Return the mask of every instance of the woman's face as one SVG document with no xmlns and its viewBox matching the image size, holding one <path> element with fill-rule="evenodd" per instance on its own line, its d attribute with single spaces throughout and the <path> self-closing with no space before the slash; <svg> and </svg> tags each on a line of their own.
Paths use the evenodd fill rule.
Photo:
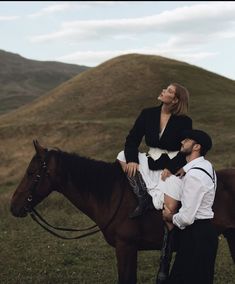
<svg viewBox="0 0 235 284">
<path fill-rule="evenodd" d="M 158 101 L 159 100 L 166 104 L 171 104 L 176 102 L 179 100 L 175 97 L 176 87 L 172 85 L 170 85 L 166 88 L 168 89 L 163 89 L 161 93 L 158 97 Z"/>
</svg>

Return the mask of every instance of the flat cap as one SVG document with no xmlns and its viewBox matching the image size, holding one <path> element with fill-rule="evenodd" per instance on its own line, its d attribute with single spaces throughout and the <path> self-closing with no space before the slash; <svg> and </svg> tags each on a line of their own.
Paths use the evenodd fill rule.
<svg viewBox="0 0 235 284">
<path fill-rule="evenodd" d="M 194 129 L 192 130 L 187 130 L 183 132 L 183 137 L 181 138 L 185 139 L 188 138 L 193 140 L 195 141 L 202 146 L 206 153 L 208 151 L 212 148 L 212 140 L 210 136 L 205 132 L 201 130 Z"/>
</svg>

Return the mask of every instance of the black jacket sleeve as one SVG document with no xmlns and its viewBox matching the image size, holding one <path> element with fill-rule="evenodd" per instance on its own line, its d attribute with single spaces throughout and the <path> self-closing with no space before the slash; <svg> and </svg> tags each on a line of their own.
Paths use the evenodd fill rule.
<svg viewBox="0 0 235 284">
<path fill-rule="evenodd" d="M 145 133 L 145 117 L 144 110 L 143 110 L 136 120 L 133 127 L 126 138 L 125 146 L 124 150 L 126 161 L 127 163 L 132 162 L 134 162 L 139 163 L 138 154 L 138 148 L 140 144 Z"/>
<path fill-rule="evenodd" d="M 175 158 L 169 160 L 169 163 L 166 168 L 169 169 L 172 174 L 174 174 L 187 163 L 185 155 L 180 152 L 174 157 Z"/>
</svg>

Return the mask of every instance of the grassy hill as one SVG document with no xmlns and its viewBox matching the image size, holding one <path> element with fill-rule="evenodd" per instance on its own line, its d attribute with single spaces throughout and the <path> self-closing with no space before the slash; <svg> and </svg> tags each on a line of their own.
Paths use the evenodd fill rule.
<svg viewBox="0 0 235 284">
<path fill-rule="evenodd" d="M 75 151 L 90 157 L 108 160 L 114 160 L 118 151 L 123 148 L 123 144 L 126 136 L 136 117 L 142 108 L 157 105 L 157 97 L 161 90 L 172 82 L 178 82 L 186 86 L 190 92 L 190 114 L 193 119 L 195 128 L 202 128 L 210 133 L 214 141 L 214 148 L 209 155 L 217 168 L 235 166 L 235 161 L 233 152 L 234 146 L 234 134 L 235 116 L 233 111 L 235 103 L 235 85 L 234 81 L 186 63 L 161 57 L 148 55 L 131 54 L 114 58 L 96 67 L 86 71 L 74 77 L 33 102 L 10 113 L 0 117 L 0 136 L 1 140 L 0 151 L 0 171 L 1 183 L 16 181 L 23 174 L 22 170 L 26 165 L 33 153 L 32 141 L 35 137 L 46 146 L 56 146 L 68 151 Z"/>
<path fill-rule="evenodd" d="M 0 209 L 1 220 L 0 225 L 0 244 L 2 248 L 0 262 L 0 282 L 9 284 L 22 283 L 105 283 L 117 283 L 117 271 L 114 251 L 104 240 L 101 234 L 78 241 L 64 242 L 49 235 L 28 218 L 19 220 L 10 216 L 9 205 L 11 195 L 23 174 L 34 152 L 32 140 L 38 138 L 41 143 L 48 147 L 56 146 L 66 151 L 74 151 L 89 157 L 111 161 L 115 160 L 117 152 L 122 149 L 127 134 L 138 114 L 142 108 L 157 105 L 157 97 L 161 90 L 172 82 L 178 82 L 186 86 L 190 92 L 190 114 L 193 119 L 195 128 L 202 128 L 210 133 L 214 142 L 214 147 L 209 156 L 216 168 L 235 166 L 234 150 L 235 120 L 234 108 L 235 104 L 235 82 L 218 75 L 185 63 L 156 56 L 132 54 L 115 58 L 84 72 L 65 82 L 45 95 L 18 109 L 0 117 L 0 201 L 2 205 Z M 53 193 L 48 199 L 38 206 L 40 212 L 48 218 L 49 222 L 59 226 L 72 227 L 88 227 L 92 222 L 77 210 L 57 193 Z M 216 264 L 215 279 L 215 284 L 234 284 L 234 265 L 229 254 L 227 243 L 221 237 Z M 139 252 L 139 264 L 138 283 L 155 283 L 155 276 L 159 261 L 159 251 Z"/>
<path fill-rule="evenodd" d="M 22 56 L 1 50 L 0 51 L 0 114 L 5 113 L 29 102 L 71 78 L 76 75 L 88 69 L 88 67 L 56 62 L 30 60 L 22 57 Z"/>
</svg>

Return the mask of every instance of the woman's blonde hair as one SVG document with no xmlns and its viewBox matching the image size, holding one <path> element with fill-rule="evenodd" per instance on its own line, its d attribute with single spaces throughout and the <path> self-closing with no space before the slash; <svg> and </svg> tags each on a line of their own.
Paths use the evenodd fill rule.
<svg viewBox="0 0 235 284">
<path fill-rule="evenodd" d="M 178 98 L 178 102 L 176 104 L 172 105 L 171 112 L 172 114 L 179 115 L 185 115 L 188 113 L 189 103 L 189 91 L 183 86 L 177 83 L 171 83 L 170 85 L 174 86 L 175 88 L 175 97 Z"/>
</svg>

